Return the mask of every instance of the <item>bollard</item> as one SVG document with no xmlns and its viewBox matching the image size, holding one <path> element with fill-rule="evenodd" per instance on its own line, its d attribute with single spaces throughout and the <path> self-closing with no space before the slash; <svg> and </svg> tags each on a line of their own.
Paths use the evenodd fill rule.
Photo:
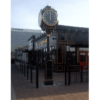
<svg viewBox="0 0 100 100">
<path fill-rule="evenodd" d="M 19 72 L 20 70 L 20 60 L 19 62 Z"/>
<path fill-rule="evenodd" d="M 27 65 L 27 80 L 28 78 L 28 63 Z"/>
<path fill-rule="evenodd" d="M 32 82 L 32 65 L 31 67 L 31 84 Z"/>
<path fill-rule="evenodd" d="M 38 65 L 37 63 L 36 72 L 36 88 L 38 88 Z"/>
<path fill-rule="evenodd" d="M 69 84 L 68 84 L 70 87 L 70 62 L 68 68 L 69 66 L 68 70 L 69 68 Z"/>
<path fill-rule="evenodd" d="M 22 64 L 22 76 L 23 74 L 23 62 Z"/>
<path fill-rule="evenodd" d="M 20 63 L 20 73 L 21 71 L 21 61 Z"/>
<path fill-rule="evenodd" d="M 20 63 L 20 73 L 21 71 L 21 61 Z"/>
<path fill-rule="evenodd" d="M 21 74 L 22 72 L 22 61 L 21 63 Z"/>
<path fill-rule="evenodd" d="M 83 69 L 81 65 L 81 84 L 83 81 Z"/>
<path fill-rule="evenodd" d="M 24 64 L 24 77 L 25 75 L 25 62 Z"/>
<path fill-rule="evenodd" d="M 66 69 L 67 65 L 66 67 L 67 63 L 65 66 L 65 87 L 66 85 Z"/>
</svg>

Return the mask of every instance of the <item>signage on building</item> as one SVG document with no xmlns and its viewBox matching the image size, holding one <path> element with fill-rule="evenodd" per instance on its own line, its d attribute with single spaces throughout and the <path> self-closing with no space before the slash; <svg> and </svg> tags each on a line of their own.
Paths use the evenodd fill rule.
<svg viewBox="0 0 100 100">
<path fill-rule="evenodd" d="M 45 40 L 42 40 L 35 45 L 38 47 L 42 45 L 47 43 L 47 39 L 43 39 Z"/>
</svg>

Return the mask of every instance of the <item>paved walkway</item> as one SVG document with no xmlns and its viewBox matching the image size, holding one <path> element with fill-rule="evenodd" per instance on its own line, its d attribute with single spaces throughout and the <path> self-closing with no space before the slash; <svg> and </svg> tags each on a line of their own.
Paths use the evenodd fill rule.
<svg viewBox="0 0 100 100">
<path fill-rule="evenodd" d="M 16 100 L 16 97 L 14 89 L 12 83 L 11 84 L 11 100 Z"/>
<path fill-rule="evenodd" d="M 33 83 L 30 83 L 30 80 L 26 80 L 28 79 L 21 74 L 23 73 L 21 73 L 16 69 L 14 65 L 12 65 L 11 72 L 11 79 L 13 87 L 15 92 L 15 96 L 13 96 L 14 94 L 13 92 L 12 96 L 16 98 L 14 99 L 12 97 L 12 100 L 90 100 L 88 99 L 89 97 L 88 86 L 88 83 L 79 83 L 71 84 L 71 86 L 63 86 L 65 85 L 57 86 L 46 86 L 44 87 L 40 86 L 37 90 L 35 82 L 33 79 Z"/>
</svg>

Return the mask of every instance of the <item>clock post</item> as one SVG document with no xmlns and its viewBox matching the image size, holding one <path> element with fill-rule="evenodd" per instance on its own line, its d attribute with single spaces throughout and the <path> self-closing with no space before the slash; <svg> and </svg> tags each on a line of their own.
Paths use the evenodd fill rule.
<svg viewBox="0 0 100 100">
<path fill-rule="evenodd" d="M 53 70 L 52 66 L 53 68 L 52 64 L 52 60 L 50 60 L 50 50 L 49 52 L 50 48 L 49 50 L 50 45 L 49 41 L 51 33 L 49 32 L 51 31 L 47 31 L 46 33 L 47 37 L 47 62 L 45 64 L 45 79 L 44 84 L 47 85 L 53 85 L 53 76 L 52 78 L 53 74 L 52 76 L 53 71 L 52 68 Z"/>
<path fill-rule="evenodd" d="M 49 41 L 51 33 L 52 33 L 58 24 L 58 20 L 57 17 L 58 19 L 57 15 L 57 11 L 50 7 L 51 6 L 46 6 L 45 8 L 40 10 L 39 17 L 38 22 L 39 20 L 39 25 L 44 32 L 45 30 L 47 37 L 47 60 L 45 64 L 45 79 L 44 84 L 47 85 L 53 85 L 53 77 L 52 79 L 53 67 L 52 69 L 53 66 L 51 65 L 53 64 L 51 59 L 50 61 L 50 50 L 49 49 L 50 45 Z"/>
</svg>

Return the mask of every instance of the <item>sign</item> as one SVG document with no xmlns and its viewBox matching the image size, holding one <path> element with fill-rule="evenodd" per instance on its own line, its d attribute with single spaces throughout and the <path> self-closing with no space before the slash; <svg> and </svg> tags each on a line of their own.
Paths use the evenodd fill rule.
<svg viewBox="0 0 100 100">
<path fill-rule="evenodd" d="M 42 45 L 47 43 L 47 39 L 45 39 L 41 41 L 36 44 L 37 48 L 38 47 Z"/>
</svg>

